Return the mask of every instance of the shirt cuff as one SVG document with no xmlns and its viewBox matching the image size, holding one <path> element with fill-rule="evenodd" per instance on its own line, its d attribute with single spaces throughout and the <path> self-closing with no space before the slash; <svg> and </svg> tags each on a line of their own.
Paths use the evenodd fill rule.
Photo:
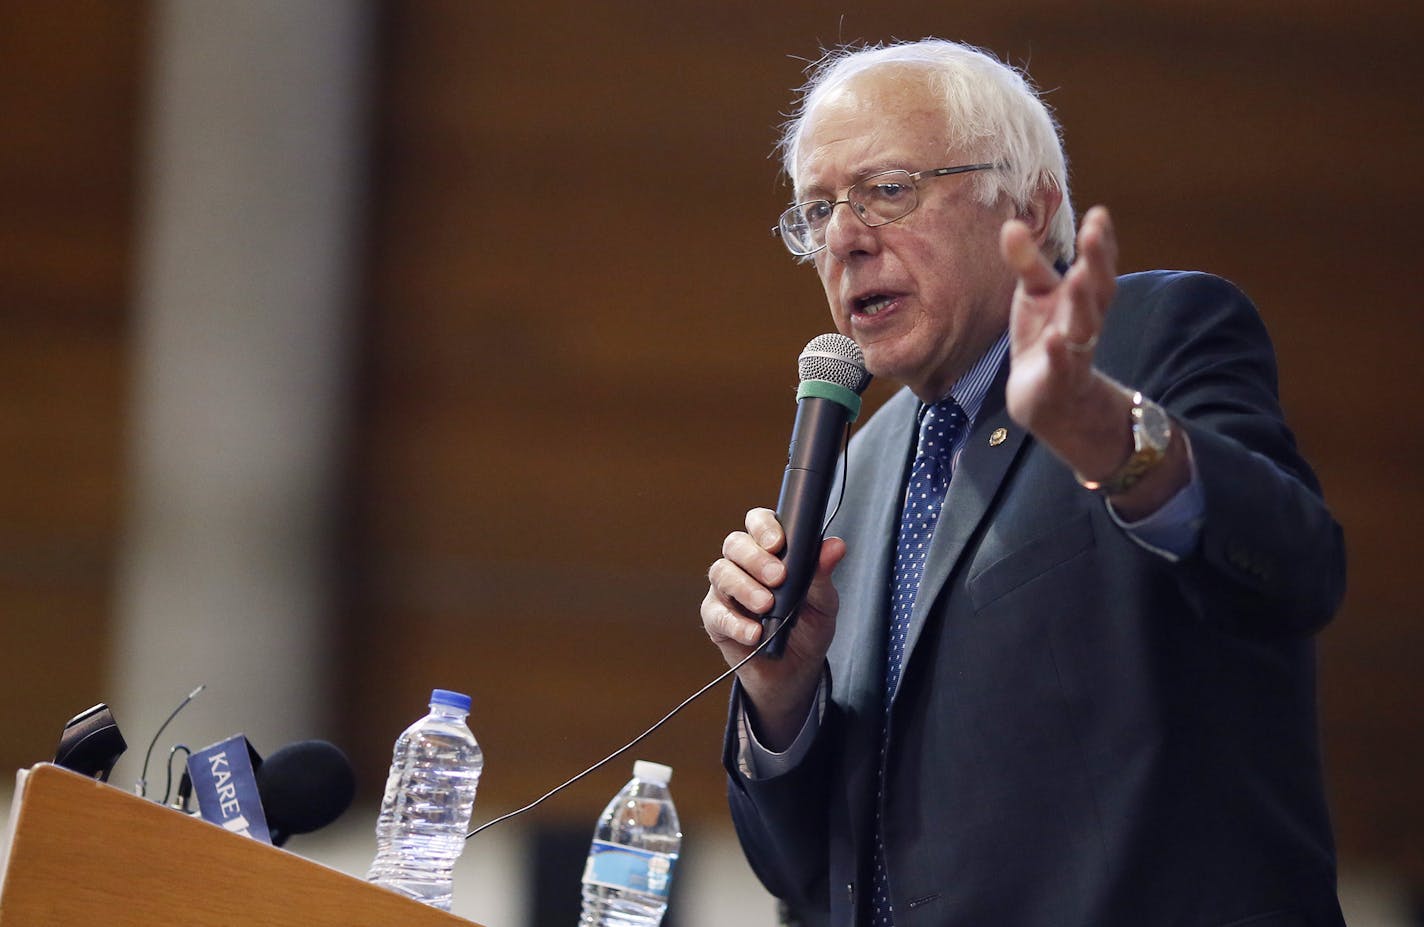
<svg viewBox="0 0 1424 927">
<path fill-rule="evenodd" d="M 1176 562 L 1193 551 L 1199 542 L 1205 508 L 1204 495 L 1188 439 L 1186 445 L 1190 474 L 1188 483 L 1156 511 L 1141 519 L 1130 522 L 1123 520 L 1109 502 L 1105 500 L 1105 505 L 1110 516 L 1137 544 L 1171 562 Z"/>
<path fill-rule="evenodd" d="M 828 669 L 823 671 L 812 708 L 795 739 L 783 752 L 774 752 L 760 744 L 755 736 L 744 702 L 739 701 L 737 713 L 737 729 L 739 742 L 738 767 L 743 776 L 752 780 L 773 778 L 792 770 L 808 753 L 820 728 L 829 687 Z"/>
</svg>

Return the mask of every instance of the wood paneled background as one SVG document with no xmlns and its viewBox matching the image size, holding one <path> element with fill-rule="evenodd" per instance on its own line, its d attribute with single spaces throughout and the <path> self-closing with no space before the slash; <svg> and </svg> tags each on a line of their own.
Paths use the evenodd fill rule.
<svg viewBox="0 0 1424 927">
<path fill-rule="evenodd" d="M 0 765 L 5 771 L 51 757 L 64 720 L 100 699 L 123 497 L 122 462 L 129 366 L 127 350 L 133 273 L 139 109 L 145 32 L 139 5 L 96 0 L 45 6 L 0 0 L 0 706 Z"/>
<path fill-rule="evenodd" d="M 1424 425 L 1416 359 L 1424 343 L 1412 227 L 1424 203 L 1424 81 L 1417 66 L 1424 7 L 1381 0 L 1348 5 L 1233 2 L 975 5 L 759 3 L 427 3 L 381 4 L 361 318 L 362 360 L 352 405 L 340 615 L 347 741 L 365 781 L 379 782 L 392 738 L 431 684 L 466 688 L 476 698 L 472 723 L 488 755 L 481 809 L 512 808 L 614 749 L 722 669 L 696 617 L 707 565 L 748 504 L 774 504 L 793 410 L 794 355 L 829 324 L 812 271 L 792 262 L 766 232 L 787 194 L 768 155 L 804 63 L 823 43 L 940 34 L 966 39 L 1029 67 L 1065 125 L 1076 205 L 1108 202 L 1121 228 L 1123 270 L 1191 266 L 1227 275 L 1253 295 L 1277 341 L 1286 409 L 1348 535 L 1352 574 L 1346 607 L 1321 640 L 1321 714 L 1342 856 L 1406 872 L 1424 885 L 1424 708 L 1416 690 L 1424 639 L 1415 580 L 1424 512 Z M 136 145 L 144 47 L 143 4 L 73 3 L 83 15 L 45 16 L 38 5 L 0 1 L 0 430 L 0 698 L 0 769 L 44 757 L 84 684 L 98 696 L 114 553 L 119 538 Z M 634 752 L 676 766 L 675 794 L 688 820 L 722 820 L 718 750 L 726 692 L 717 690 Z M 629 758 L 551 803 L 549 819 L 586 820 L 626 776 Z"/>
</svg>

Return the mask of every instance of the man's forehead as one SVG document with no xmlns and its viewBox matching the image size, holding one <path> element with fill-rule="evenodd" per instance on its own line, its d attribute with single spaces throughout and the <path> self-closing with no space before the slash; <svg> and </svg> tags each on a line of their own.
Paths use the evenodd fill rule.
<svg viewBox="0 0 1424 927">
<path fill-rule="evenodd" d="M 916 162 L 925 159 L 938 160 L 950 150 L 950 140 L 941 99 L 934 94 L 922 74 L 907 74 L 887 68 L 860 75 L 819 96 L 804 118 L 797 154 L 796 186 L 801 190 L 847 184 L 880 171 L 899 168 L 924 169 L 943 165 Z"/>
<path fill-rule="evenodd" d="M 881 109 L 896 109 L 913 108 L 938 104 L 939 94 L 935 92 L 932 72 L 922 67 L 916 67 L 900 63 L 891 63 L 869 68 L 844 78 L 825 88 L 815 101 L 815 105 L 863 106 Z"/>
</svg>

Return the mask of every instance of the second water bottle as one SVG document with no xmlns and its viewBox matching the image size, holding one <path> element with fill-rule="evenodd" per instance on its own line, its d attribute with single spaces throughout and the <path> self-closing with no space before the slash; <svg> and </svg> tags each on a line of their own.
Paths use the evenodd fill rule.
<svg viewBox="0 0 1424 927">
<path fill-rule="evenodd" d="M 674 868 L 678 858 L 682 836 L 679 819 L 668 790 L 671 767 L 640 760 L 634 766 L 634 777 L 612 800 L 599 818 L 583 875 L 581 927 L 657 927 L 666 911 Z"/>
</svg>

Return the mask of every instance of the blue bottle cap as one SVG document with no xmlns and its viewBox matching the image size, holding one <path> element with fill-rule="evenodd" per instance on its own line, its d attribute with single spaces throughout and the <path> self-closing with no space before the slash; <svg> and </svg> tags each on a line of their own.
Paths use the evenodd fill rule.
<svg viewBox="0 0 1424 927">
<path fill-rule="evenodd" d="M 465 694 L 451 690 L 437 688 L 432 690 L 429 703 L 432 707 L 437 704 L 452 707 L 465 713 L 469 712 L 471 705 L 471 697 Z"/>
</svg>

